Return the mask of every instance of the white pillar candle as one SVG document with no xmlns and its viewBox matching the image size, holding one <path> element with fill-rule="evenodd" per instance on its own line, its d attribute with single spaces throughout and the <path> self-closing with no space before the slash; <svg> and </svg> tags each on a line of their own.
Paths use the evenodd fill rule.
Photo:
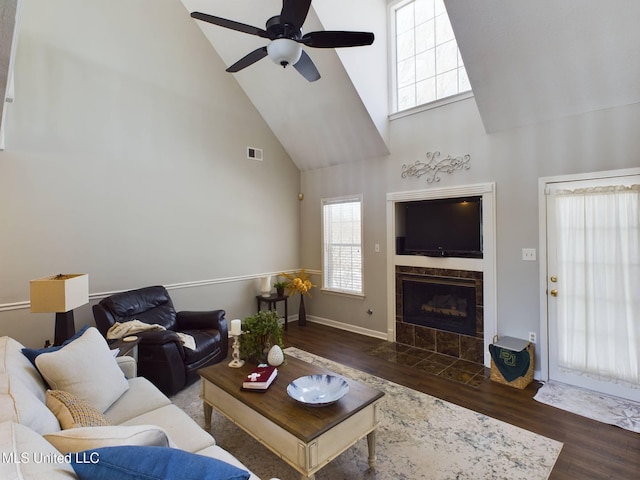
<svg viewBox="0 0 640 480">
<path fill-rule="evenodd" d="M 272 287 L 271 284 L 271 276 L 261 277 L 261 294 L 265 296 L 269 295 L 270 292 Z"/>
<path fill-rule="evenodd" d="M 235 320 L 231 320 L 231 334 L 234 335 L 240 335 L 241 333 L 241 320 L 239 319 L 233 319 Z"/>
</svg>

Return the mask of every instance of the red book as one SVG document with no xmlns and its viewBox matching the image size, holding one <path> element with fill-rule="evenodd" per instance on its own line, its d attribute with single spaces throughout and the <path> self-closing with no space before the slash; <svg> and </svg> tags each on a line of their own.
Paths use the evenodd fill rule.
<svg viewBox="0 0 640 480">
<path fill-rule="evenodd" d="M 278 372 L 276 368 L 272 366 L 261 364 L 249 373 L 243 382 L 242 388 L 252 390 L 266 390 L 276 377 Z"/>
</svg>

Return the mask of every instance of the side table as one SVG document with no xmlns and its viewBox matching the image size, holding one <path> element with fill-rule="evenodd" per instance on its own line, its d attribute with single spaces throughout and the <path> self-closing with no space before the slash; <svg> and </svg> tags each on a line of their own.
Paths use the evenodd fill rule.
<svg viewBox="0 0 640 480">
<path fill-rule="evenodd" d="M 273 309 L 277 309 L 277 303 L 283 301 L 284 303 L 284 329 L 288 331 L 288 296 L 286 295 L 279 296 L 276 294 L 272 294 L 268 295 L 256 295 L 257 303 L 257 310 L 260 311 L 261 309 L 262 303 L 266 303 L 269 310 Z"/>
<path fill-rule="evenodd" d="M 141 336 L 137 336 L 136 340 L 130 341 L 125 341 L 121 338 L 107 341 L 111 350 L 120 349 L 117 356 L 122 356 L 129 355 L 133 357 L 137 363 L 138 357 L 138 349 L 137 347 L 141 340 Z"/>
</svg>

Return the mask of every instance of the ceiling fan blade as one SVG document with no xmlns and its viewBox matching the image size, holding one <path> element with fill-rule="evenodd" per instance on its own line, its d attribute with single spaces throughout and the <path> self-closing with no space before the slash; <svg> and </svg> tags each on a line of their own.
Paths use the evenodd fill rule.
<svg viewBox="0 0 640 480">
<path fill-rule="evenodd" d="M 284 24 L 288 23 L 293 25 L 300 29 L 305 21 L 307 15 L 311 4 L 311 0 L 283 0 L 283 7 L 280 16 L 280 22 Z"/>
<path fill-rule="evenodd" d="M 296 64 L 293 65 L 296 70 L 304 77 L 310 82 L 313 82 L 321 78 L 321 77 L 316 67 L 311 59 L 303 49 L 301 57 Z"/>
<path fill-rule="evenodd" d="M 248 54 L 226 69 L 227 72 L 235 73 L 249 66 L 267 56 L 267 47 L 262 47 L 253 51 Z"/>
<path fill-rule="evenodd" d="M 311 47 L 324 48 L 328 48 L 349 47 L 371 45 L 374 40 L 374 34 L 369 32 L 337 31 L 317 31 L 305 34 L 299 42 Z"/>
<path fill-rule="evenodd" d="M 269 37 L 266 31 L 260 28 L 248 25 L 219 17 L 214 16 L 199 12 L 192 12 L 190 17 L 203 21 L 237 31 L 259 36 L 265 38 L 269 38 Z"/>
</svg>

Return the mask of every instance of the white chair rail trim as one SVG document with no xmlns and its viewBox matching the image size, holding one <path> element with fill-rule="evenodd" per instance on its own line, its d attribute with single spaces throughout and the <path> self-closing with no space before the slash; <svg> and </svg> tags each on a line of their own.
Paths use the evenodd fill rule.
<svg viewBox="0 0 640 480">
<path fill-rule="evenodd" d="M 283 270 L 275 272 L 255 274 L 231 277 L 226 277 L 214 279 L 191 281 L 164 285 L 167 290 L 173 290 L 223 284 L 256 280 L 266 276 L 276 276 L 283 272 L 290 273 L 299 271 L 301 269 L 294 269 L 292 270 Z M 0 312 L 3 312 L 30 308 L 30 301 L 27 300 L 19 302 L 0 304 Z M 96 301 L 114 294 L 126 291 L 136 287 L 126 288 L 126 289 L 104 292 L 100 292 L 90 293 L 89 298 L 90 301 Z M 320 274 L 320 271 L 305 269 L 306 272 L 312 274 Z"/>
</svg>

